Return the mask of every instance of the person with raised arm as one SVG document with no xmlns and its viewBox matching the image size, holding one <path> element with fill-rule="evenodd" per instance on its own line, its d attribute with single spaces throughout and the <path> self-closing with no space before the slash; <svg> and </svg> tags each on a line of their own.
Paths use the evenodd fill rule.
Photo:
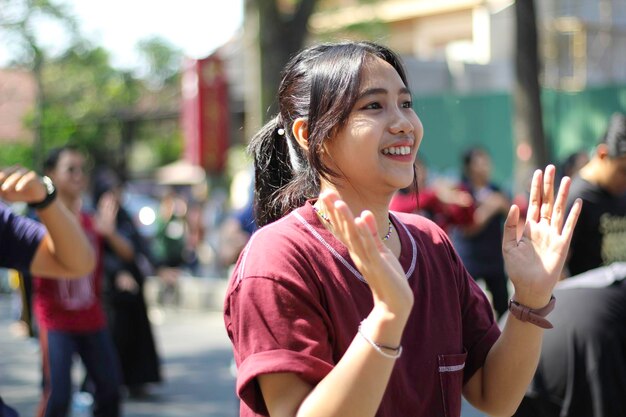
<svg viewBox="0 0 626 417">
<path fill-rule="evenodd" d="M 564 208 L 570 182 L 566 177 L 555 196 L 553 165 L 534 173 L 527 221 L 522 235 L 518 237 L 519 208 L 513 205 L 507 215 L 502 247 L 506 268 L 516 291 L 510 303 L 512 313 L 502 332 L 498 327 L 488 300 L 464 267 L 444 231 L 421 215 L 388 212 L 393 193 L 414 181 L 414 161 L 423 136 L 423 125 L 413 109 L 413 99 L 400 58 L 387 47 L 368 42 L 342 42 L 309 46 L 291 59 L 284 70 L 278 93 L 278 112 L 254 137 L 249 146 L 255 162 L 255 201 L 257 230 L 243 250 L 231 276 L 225 300 L 224 320 L 234 351 L 241 416 L 304 417 L 460 416 L 462 395 L 477 408 L 493 416 L 513 415 L 536 368 L 544 329 L 550 327 L 547 315 L 553 306 L 552 290 L 561 272 L 581 203 L 576 203 L 568 215 Z"/>
<path fill-rule="evenodd" d="M 0 199 L 9 202 L 24 202 L 36 210 L 41 220 L 42 224 L 15 214 L 5 205 L 0 202 L 0 266 L 30 271 L 36 274 L 49 274 L 53 276 L 76 277 L 89 273 L 95 267 L 95 253 L 75 218 L 56 198 L 56 192 L 53 182 L 47 177 L 41 177 L 35 172 L 16 165 L 0 170 Z"/>
</svg>

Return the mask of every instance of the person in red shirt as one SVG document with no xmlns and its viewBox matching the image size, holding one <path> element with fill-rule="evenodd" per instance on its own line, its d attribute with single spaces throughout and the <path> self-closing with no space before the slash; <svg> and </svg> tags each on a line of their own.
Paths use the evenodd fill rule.
<svg viewBox="0 0 626 417">
<path fill-rule="evenodd" d="M 550 326 L 545 317 L 554 304 L 551 292 L 559 277 L 580 207 L 577 203 L 567 217 L 564 208 L 569 179 L 554 196 L 554 166 L 534 172 L 528 221 L 520 239 L 515 235 L 520 212 L 514 205 L 508 213 L 502 250 L 516 292 L 510 306 L 512 313 L 501 333 L 487 299 L 466 271 L 444 232 L 426 217 L 388 211 L 392 194 L 414 181 L 414 163 L 424 130 L 414 110 L 404 70 L 398 56 L 386 47 L 368 42 L 345 42 L 310 46 L 292 58 L 284 70 L 278 94 L 279 111 L 254 137 L 249 146 L 255 162 L 255 204 L 258 229 L 243 250 L 231 276 L 224 306 L 225 326 L 234 348 L 241 416 L 378 416 L 460 416 L 462 394 L 477 408 L 493 415 L 512 415 L 521 400 L 537 364 L 543 329 Z"/>
<path fill-rule="evenodd" d="M 104 239 L 124 257 L 133 257 L 132 246 L 115 231 L 116 206 L 110 201 L 102 202 L 96 217 L 82 210 L 81 196 L 86 184 L 85 159 L 76 147 L 67 146 L 51 150 L 44 164 L 45 173 L 56 183 L 60 201 L 78 218 L 89 241 L 96 253 L 97 265 L 93 271 L 77 279 L 46 279 L 52 274 L 46 273 L 33 277 L 34 291 L 34 309 L 39 325 L 39 335 L 42 357 L 43 391 L 38 413 L 40 417 L 67 417 L 72 392 L 71 369 L 74 354 L 78 354 L 94 384 L 94 415 L 105 417 L 117 417 L 120 413 L 120 368 L 114 345 L 108 331 L 104 312 L 101 302 L 102 280 L 102 245 Z"/>
<path fill-rule="evenodd" d="M 56 198 L 56 189 L 49 178 L 39 176 L 33 171 L 16 165 L 0 170 L 0 199 L 9 202 L 25 202 L 38 212 L 43 224 L 38 223 L 28 218 L 14 214 L 5 204 L 0 202 L 0 267 L 27 270 L 33 273 L 51 272 L 68 277 L 77 277 L 88 273 L 94 268 L 95 262 L 94 252 L 75 218 Z M 5 404 L 0 397 L 0 416 L 17 416 L 17 412 Z"/>
<path fill-rule="evenodd" d="M 393 196 L 389 207 L 390 211 L 419 214 L 432 220 L 447 233 L 449 225 L 471 223 L 473 214 L 472 206 L 473 200 L 470 194 L 463 190 L 457 189 L 455 185 L 443 180 L 436 180 L 429 185 L 427 181 L 428 171 L 425 163 L 418 156 L 415 161 L 415 178 L 412 184 L 405 188 L 398 190 Z"/>
<path fill-rule="evenodd" d="M 33 171 L 16 165 L 0 170 L 0 199 L 9 202 L 25 202 L 36 211 L 45 228 L 24 217 L 12 215 L 3 205 L 0 226 L 3 238 L 0 242 L 0 266 L 32 271 L 37 274 L 48 273 L 69 277 L 76 277 L 90 272 L 95 267 L 95 254 L 74 216 L 58 201 L 55 186 L 49 178 L 39 176 Z"/>
</svg>

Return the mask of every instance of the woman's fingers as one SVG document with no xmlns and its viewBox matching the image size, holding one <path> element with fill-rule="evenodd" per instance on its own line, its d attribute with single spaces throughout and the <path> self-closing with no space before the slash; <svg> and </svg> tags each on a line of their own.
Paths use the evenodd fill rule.
<svg viewBox="0 0 626 417">
<path fill-rule="evenodd" d="M 334 192 L 328 192 L 320 196 L 326 210 L 328 219 L 330 222 L 331 227 L 338 236 L 347 246 L 352 247 L 358 243 L 358 237 L 359 233 L 356 229 L 355 219 L 354 216 L 347 205 L 343 201 L 339 200 L 338 195 Z"/>
<path fill-rule="evenodd" d="M 15 167 L 14 169 L 10 169 L 7 174 L 2 184 L 2 190 L 5 191 L 11 190 L 15 191 L 16 185 L 20 179 L 27 171 L 26 169 L 19 167 Z"/>
<path fill-rule="evenodd" d="M 33 184 L 37 185 L 36 183 L 39 181 L 37 173 L 33 171 L 24 171 L 20 176 L 16 183 L 15 188 L 16 191 L 20 192 L 26 189 L 26 187 L 32 186 Z"/>
<path fill-rule="evenodd" d="M 553 213 L 554 199 L 554 189 L 555 169 L 554 165 L 548 165 L 545 170 L 543 176 L 543 184 L 541 196 L 540 217 L 540 221 L 546 221 L 550 225 L 552 221 L 551 217 Z"/>
<path fill-rule="evenodd" d="M 568 246 L 569 245 L 574 229 L 582 208 L 582 200 L 579 198 L 577 198 L 574 203 L 568 215 L 566 220 L 562 231 L 562 235 L 566 238 Z"/>
<path fill-rule="evenodd" d="M 542 196 L 542 186 L 543 172 L 537 168 L 534 172 L 531 184 L 529 200 L 529 206 L 527 212 L 527 220 L 531 220 L 537 222 L 539 221 Z"/>
<path fill-rule="evenodd" d="M 564 177 L 561 181 L 559 188 L 557 197 L 555 201 L 554 206 L 552 213 L 552 225 L 555 226 L 558 232 L 561 233 L 564 221 L 566 205 L 570 187 L 571 181 L 569 177 Z"/>
<path fill-rule="evenodd" d="M 519 209 L 517 205 L 512 205 L 509 211 L 505 221 L 503 232 L 503 249 L 506 249 L 517 246 L 518 240 L 517 235 L 520 213 Z"/>
<path fill-rule="evenodd" d="M 338 195 L 330 190 L 319 197 L 326 209 L 331 226 L 335 233 L 351 251 L 363 261 L 371 261 L 373 255 L 378 253 L 380 249 L 377 238 L 377 228 L 376 221 L 372 213 L 368 211 L 364 211 L 360 217 L 355 217 L 345 202 L 339 199 Z"/>
</svg>

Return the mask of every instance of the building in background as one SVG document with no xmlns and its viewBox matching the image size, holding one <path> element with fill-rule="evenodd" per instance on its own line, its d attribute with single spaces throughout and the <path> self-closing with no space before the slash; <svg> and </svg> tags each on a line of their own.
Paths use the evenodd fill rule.
<svg viewBox="0 0 626 417">
<path fill-rule="evenodd" d="M 311 18 L 310 27 L 315 38 L 341 37 L 357 37 L 362 33 L 360 29 L 382 24 L 386 26 L 386 32 L 380 40 L 404 56 L 411 76 L 412 88 L 419 93 L 509 91 L 513 83 L 515 20 L 514 2 L 510 0 L 396 0 L 374 1 L 363 4 L 355 0 L 320 0 L 321 10 Z M 593 86 L 626 82 L 626 12 L 626 3 L 622 0 L 535 0 L 543 68 L 542 80 L 545 87 L 570 90 L 578 90 Z"/>
<path fill-rule="evenodd" d="M 0 147 L 4 143 L 12 143 L 19 142 L 32 143 L 33 139 L 33 132 L 26 128 L 25 122 L 28 116 L 32 111 L 37 93 L 35 80 L 30 72 L 19 69 L 0 69 Z"/>
</svg>

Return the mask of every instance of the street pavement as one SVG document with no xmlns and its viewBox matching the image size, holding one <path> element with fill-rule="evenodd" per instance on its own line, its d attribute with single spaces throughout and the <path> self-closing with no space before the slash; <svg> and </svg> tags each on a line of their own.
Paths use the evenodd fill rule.
<svg viewBox="0 0 626 417">
<path fill-rule="evenodd" d="M 153 329 L 162 364 L 164 383 L 151 388 L 152 396 L 144 401 L 124 399 L 122 415 L 128 417 L 213 417 L 234 417 L 238 415 L 238 402 L 234 393 L 235 382 L 230 370 L 232 354 L 229 341 L 224 329 L 221 311 L 169 309 L 157 314 Z M 40 360 L 37 342 L 16 335 L 12 330 L 11 301 L 9 294 L 0 294 L 0 394 L 5 402 L 18 410 L 21 417 L 34 417 L 40 394 Z M 81 366 L 77 362 L 73 376 L 75 385 L 82 381 Z"/>
</svg>

